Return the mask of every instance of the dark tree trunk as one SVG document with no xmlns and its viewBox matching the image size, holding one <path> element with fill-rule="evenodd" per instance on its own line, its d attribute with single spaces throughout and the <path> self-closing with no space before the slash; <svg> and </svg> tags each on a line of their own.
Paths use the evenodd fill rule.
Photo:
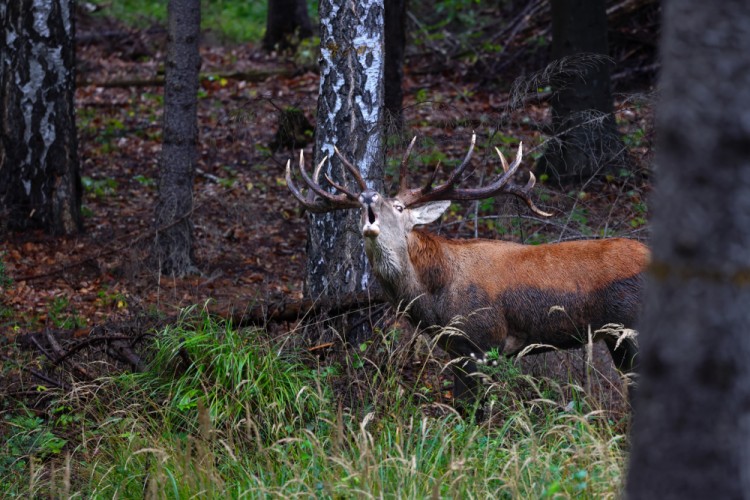
<svg viewBox="0 0 750 500">
<path fill-rule="evenodd" d="M 343 166 L 333 153 L 334 144 L 359 169 L 369 186 L 382 193 L 384 172 L 383 119 L 381 112 L 383 104 L 383 0 L 344 3 L 334 0 L 322 0 L 320 4 L 321 32 L 321 80 L 317 116 L 315 164 L 327 155 L 329 159 L 324 170 L 338 183 L 353 185 L 352 180 L 344 177 Z M 312 215 L 308 235 L 308 261 L 306 281 L 306 292 L 310 298 L 321 298 L 334 303 L 354 293 L 366 290 L 372 280 L 367 264 L 359 224 L 360 214 L 353 209 Z M 351 340 L 355 340 L 362 332 L 346 335 Z"/>
<path fill-rule="evenodd" d="M 553 137 L 540 163 L 541 170 L 562 182 L 579 182 L 599 173 L 607 172 L 621 160 L 624 149 L 617 133 L 615 121 L 612 114 L 613 106 L 610 83 L 610 62 L 608 55 L 606 0 L 552 0 L 552 28 L 553 38 L 552 55 L 555 60 L 551 84 L 553 88 L 552 107 Z"/>
<path fill-rule="evenodd" d="M 293 48 L 298 41 L 312 36 L 312 25 L 308 13 L 306 0 L 268 0 L 266 32 L 263 39 L 263 48 L 267 51 L 278 49 L 282 50 Z"/>
<path fill-rule="evenodd" d="M 406 0 L 385 0 L 384 20 L 385 34 L 384 100 L 386 112 L 385 122 L 388 132 L 399 133 L 403 126 L 403 115 L 402 111 L 403 93 L 402 87 L 406 32 Z"/>
<path fill-rule="evenodd" d="M 197 160 L 197 94 L 201 61 L 199 51 L 200 19 L 200 0 L 170 0 L 168 6 L 168 43 L 165 73 L 165 97 L 163 145 L 160 170 L 159 196 L 155 212 L 155 221 L 157 230 L 154 251 L 154 256 L 162 273 L 172 275 L 181 276 L 195 271 L 193 249 L 193 227 L 191 219 L 194 174 Z"/>
<path fill-rule="evenodd" d="M 750 41 L 750 4 L 742 0 L 715 2 L 685 0 L 666 2 L 661 59 L 663 66 L 657 124 L 657 183 L 654 202 L 653 261 L 641 334 L 642 372 L 635 403 L 627 494 L 630 499 L 745 499 L 750 491 L 750 323 L 750 123 L 750 59 L 746 56 Z"/>
<path fill-rule="evenodd" d="M 81 230 L 81 185 L 75 121 L 74 96 L 75 88 L 74 17 L 72 0 L 19 0 L 0 3 L 0 104 L 0 210 L 0 230 L 6 222 L 9 229 L 20 230 L 42 228 L 53 234 L 70 234 Z"/>
</svg>

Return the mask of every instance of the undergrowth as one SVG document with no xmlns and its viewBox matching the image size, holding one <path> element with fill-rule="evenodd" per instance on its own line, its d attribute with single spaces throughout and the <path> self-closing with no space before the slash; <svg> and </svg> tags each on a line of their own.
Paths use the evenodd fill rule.
<svg viewBox="0 0 750 500">
<path fill-rule="evenodd" d="M 0 428 L 5 437 L 0 448 L 0 489 L 10 495 L 37 497 L 119 498 L 354 497 L 415 498 L 608 498 L 617 497 L 624 463 L 623 438 L 598 412 L 590 410 L 584 396 L 571 410 L 558 385 L 521 375 L 511 362 L 501 362 L 490 390 L 491 417 L 479 424 L 446 410 L 442 411 L 398 383 L 400 362 L 380 363 L 370 391 L 361 393 L 370 400 L 357 409 L 346 408 L 335 388 L 347 383 L 359 360 L 368 350 L 355 348 L 348 366 L 325 365 L 287 346 L 288 336 L 270 341 L 267 332 L 256 329 L 238 329 L 202 313 L 185 316 L 179 323 L 160 331 L 154 344 L 150 368 L 145 373 L 127 373 L 75 386 L 73 390 L 58 394 L 44 419 L 33 414 L 5 413 Z M 388 394 L 379 394 L 378 388 L 388 388 Z"/>
</svg>

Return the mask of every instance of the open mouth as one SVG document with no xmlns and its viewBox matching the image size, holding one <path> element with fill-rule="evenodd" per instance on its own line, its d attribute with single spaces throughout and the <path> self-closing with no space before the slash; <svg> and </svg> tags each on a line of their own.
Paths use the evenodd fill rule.
<svg viewBox="0 0 750 500">
<path fill-rule="evenodd" d="M 379 229 L 378 218 L 371 206 L 368 203 L 365 207 L 366 211 L 366 220 L 362 228 L 362 232 L 365 237 L 377 237 L 380 231 Z"/>
</svg>

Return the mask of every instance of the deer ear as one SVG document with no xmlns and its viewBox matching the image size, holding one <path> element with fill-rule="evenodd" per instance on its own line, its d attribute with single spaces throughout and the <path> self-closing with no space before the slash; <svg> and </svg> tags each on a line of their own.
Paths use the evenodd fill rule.
<svg viewBox="0 0 750 500">
<path fill-rule="evenodd" d="M 439 218 L 447 209 L 450 205 L 451 201 L 447 200 L 445 201 L 441 201 L 431 202 L 411 209 L 411 214 L 415 225 L 427 224 Z"/>
</svg>

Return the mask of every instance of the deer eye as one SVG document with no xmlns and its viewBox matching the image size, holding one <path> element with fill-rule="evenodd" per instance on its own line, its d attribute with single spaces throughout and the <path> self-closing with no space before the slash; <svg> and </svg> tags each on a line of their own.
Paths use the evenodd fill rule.
<svg viewBox="0 0 750 500">
<path fill-rule="evenodd" d="M 397 211 L 401 213 L 404 209 L 404 207 L 400 205 L 394 205 L 394 207 Z"/>
</svg>

